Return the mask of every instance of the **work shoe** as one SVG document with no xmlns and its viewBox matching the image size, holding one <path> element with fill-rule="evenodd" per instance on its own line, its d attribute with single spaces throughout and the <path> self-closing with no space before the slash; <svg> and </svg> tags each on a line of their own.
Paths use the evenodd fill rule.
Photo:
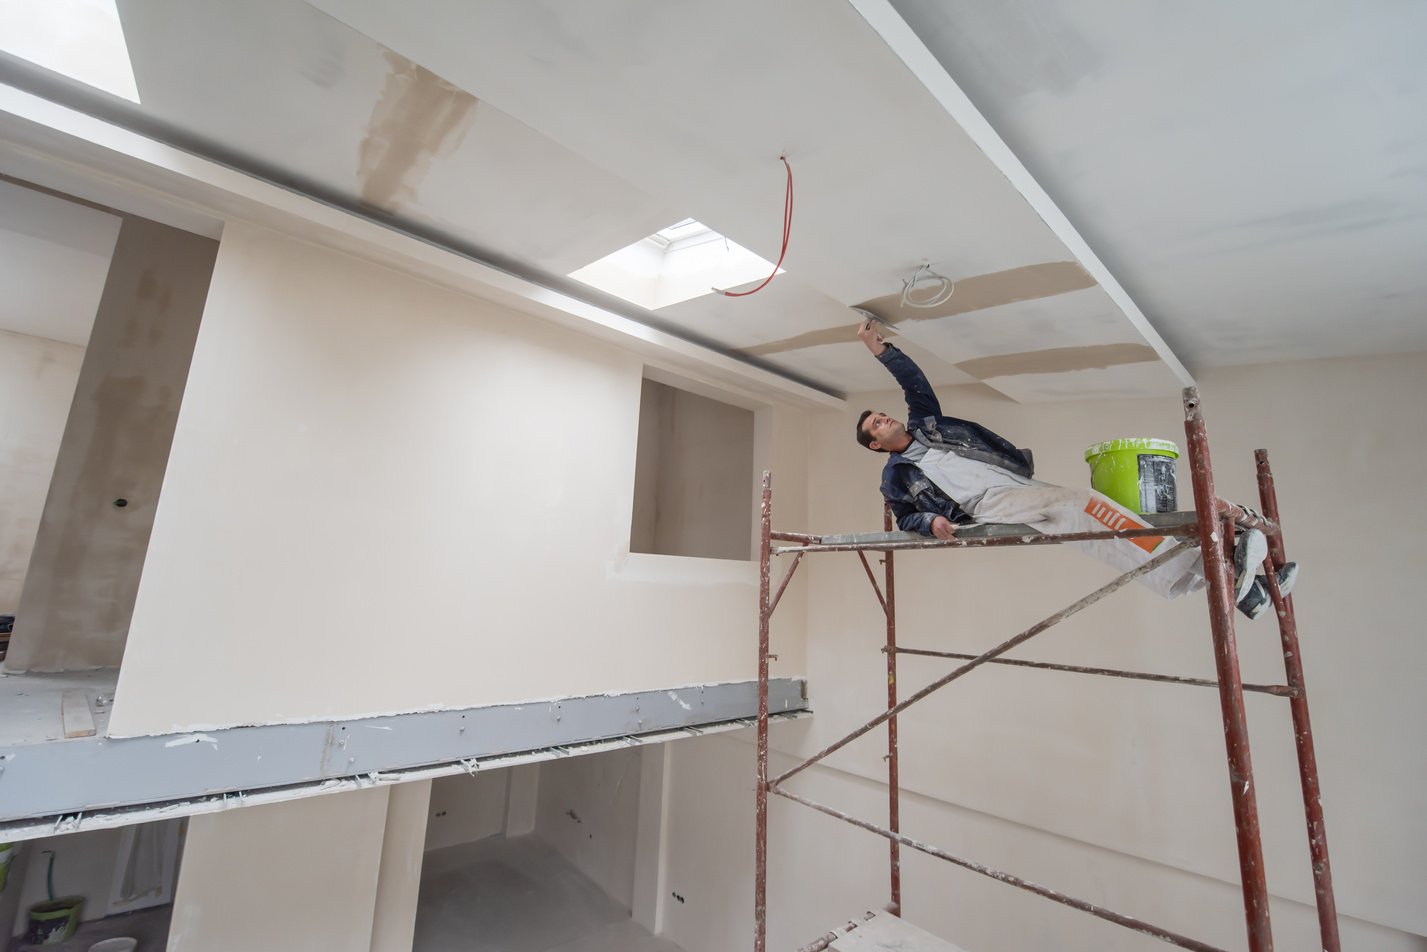
<svg viewBox="0 0 1427 952">
<path fill-rule="evenodd" d="M 1240 602 L 1248 596 L 1255 583 L 1255 573 L 1268 554 L 1267 540 L 1260 530 L 1251 528 L 1238 531 L 1233 561 L 1235 584 L 1235 603 Z"/>
<path fill-rule="evenodd" d="M 1264 576 L 1255 575 L 1248 594 L 1237 603 L 1237 608 L 1251 620 L 1256 620 L 1273 601 Z M 1287 562 L 1276 573 L 1281 594 L 1286 597 L 1290 594 L 1296 582 L 1298 567 L 1296 562 Z"/>
</svg>

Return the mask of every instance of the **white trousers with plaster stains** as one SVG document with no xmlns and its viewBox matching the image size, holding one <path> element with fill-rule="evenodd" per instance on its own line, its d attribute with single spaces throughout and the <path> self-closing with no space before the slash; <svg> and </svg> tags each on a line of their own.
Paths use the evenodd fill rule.
<svg viewBox="0 0 1427 952">
<path fill-rule="evenodd" d="M 1100 493 L 1086 489 L 1074 489 L 1045 484 L 1026 486 L 997 487 L 988 490 L 970 512 L 978 523 L 1021 523 L 1047 534 L 1117 530 L 1149 526 L 1139 516 Z M 1108 564 L 1122 573 L 1134 569 L 1177 543 L 1170 537 L 1133 538 L 1066 543 Z M 1205 585 L 1200 552 L 1192 547 L 1136 581 L 1165 597 L 1172 598 L 1201 589 Z"/>
</svg>

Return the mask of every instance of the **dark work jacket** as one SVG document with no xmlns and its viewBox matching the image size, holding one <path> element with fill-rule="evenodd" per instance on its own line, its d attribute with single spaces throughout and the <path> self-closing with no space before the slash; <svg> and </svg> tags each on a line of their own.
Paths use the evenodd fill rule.
<svg viewBox="0 0 1427 952">
<path fill-rule="evenodd" d="M 1030 450 L 1019 449 L 1002 437 L 976 423 L 943 415 L 939 402 L 926 377 L 912 359 L 889 343 L 879 359 L 894 376 L 903 389 L 907 405 L 907 428 L 913 439 L 930 447 L 945 449 L 965 458 L 992 464 L 1028 478 L 1034 474 Z M 940 514 L 955 523 L 971 521 L 969 515 L 928 478 L 914 462 L 898 453 L 892 453 L 884 468 L 880 488 L 902 530 L 931 535 L 931 523 Z"/>
</svg>

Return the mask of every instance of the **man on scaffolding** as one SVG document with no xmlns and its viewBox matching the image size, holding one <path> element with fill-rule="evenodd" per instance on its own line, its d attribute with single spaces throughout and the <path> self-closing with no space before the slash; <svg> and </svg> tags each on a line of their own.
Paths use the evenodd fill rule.
<svg viewBox="0 0 1427 952">
<path fill-rule="evenodd" d="M 857 421 L 857 441 L 872 451 L 891 454 L 882 472 L 881 490 L 901 529 L 945 540 L 953 539 L 958 523 L 1024 524 L 1046 534 L 1123 530 L 1149 527 L 1139 516 L 1095 490 L 1063 488 L 1033 479 L 1032 455 L 977 423 L 945 416 L 927 378 L 913 360 L 882 337 L 872 316 L 865 314 L 856 335 L 902 386 L 907 405 L 907 425 L 877 410 L 864 410 Z M 1234 557 L 1235 599 L 1242 613 L 1255 620 L 1271 601 L 1266 584 L 1255 572 L 1267 553 L 1267 541 L 1258 529 L 1237 532 Z M 1190 548 L 1138 580 L 1167 599 L 1203 588 L 1202 554 Z M 1069 543 L 1123 572 L 1136 568 L 1174 540 L 1157 536 Z M 1287 596 L 1296 580 L 1297 564 L 1288 562 L 1278 573 L 1280 590 Z"/>
</svg>

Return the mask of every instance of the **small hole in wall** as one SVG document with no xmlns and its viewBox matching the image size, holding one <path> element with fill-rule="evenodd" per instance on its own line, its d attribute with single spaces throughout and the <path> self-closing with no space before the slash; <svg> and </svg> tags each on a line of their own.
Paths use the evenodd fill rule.
<svg viewBox="0 0 1427 952">
<path fill-rule="evenodd" d="M 120 497 L 122 498 L 116 498 L 113 502 L 113 507 L 122 509 L 128 506 L 128 499 Z"/>
</svg>

